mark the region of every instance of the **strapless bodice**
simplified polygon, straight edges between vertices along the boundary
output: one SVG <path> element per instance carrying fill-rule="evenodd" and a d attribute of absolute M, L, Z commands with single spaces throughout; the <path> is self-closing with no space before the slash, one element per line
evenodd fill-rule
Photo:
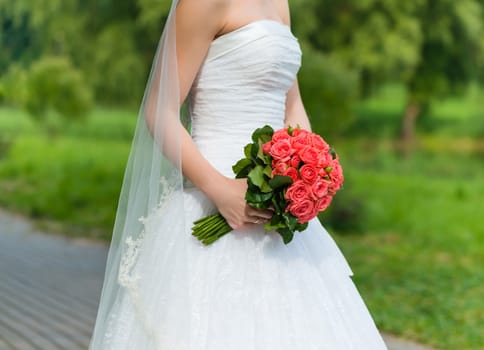
<path fill-rule="evenodd" d="M 302 55 L 298 41 L 288 26 L 274 20 L 257 20 L 213 40 L 191 88 L 189 96 L 189 106 L 191 118 L 191 135 L 198 148 L 209 162 L 226 176 L 234 177 L 231 167 L 243 154 L 243 146 L 249 142 L 251 133 L 257 128 L 267 124 L 276 129 L 283 127 L 284 122 L 286 94 L 293 83 L 300 65 Z"/>

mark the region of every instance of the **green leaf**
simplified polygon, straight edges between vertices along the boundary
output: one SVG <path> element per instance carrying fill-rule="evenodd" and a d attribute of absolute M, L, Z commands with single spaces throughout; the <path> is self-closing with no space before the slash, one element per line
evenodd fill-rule
<path fill-rule="evenodd" d="M 273 189 L 275 190 L 285 186 L 289 185 L 293 183 L 293 181 L 291 177 L 279 175 L 275 175 L 269 182 L 269 186 Z"/>
<path fill-rule="evenodd" d="M 250 159 L 251 157 L 253 144 L 251 143 L 249 144 L 247 144 L 244 148 L 244 153 L 246 157 Z"/>
<path fill-rule="evenodd" d="M 330 148 L 329 153 L 331 154 L 333 161 L 337 156 L 337 155 L 334 149 L 335 148 Z"/>
<path fill-rule="evenodd" d="M 264 154 L 262 149 L 262 145 L 259 140 L 257 156 L 257 158 L 261 160 L 264 164 L 268 164 L 269 163 L 268 156 Z"/>
<path fill-rule="evenodd" d="M 253 133 L 252 135 L 252 139 L 254 143 L 258 143 L 260 138 L 261 141 L 262 139 L 262 143 L 268 142 L 271 139 L 274 132 L 273 128 L 268 125 L 265 125 L 264 127 L 256 129 Z"/>
<path fill-rule="evenodd" d="M 277 215 L 276 213 L 271 219 L 271 221 L 265 224 L 264 227 L 267 231 L 273 230 L 277 230 L 277 229 L 286 227 L 281 215 Z"/>
<path fill-rule="evenodd" d="M 261 191 L 265 193 L 269 193 L 268 192 L 272 193 L 273 190 L 272 189 L 269 185 L 267 181 L 264 180 L 264 181 L 261 187 Z"/>
<path fill-rule="evenodd" d="M 295 230 L 301 232 L 308 228 L 308 222 L 307 222 L 302 224 L 298 223 L 296 226 Z"/>
<path fill-rule="evenodd" d="M 250 156 L 251 156 L 251 160 L 252 159 L 255 161 L 257 159 L 259 150 L 260 148 L 258 144 L 254 143 L 255 144 L 252 144 Z"/>
<path fill-rule="evenodd" d="M 257 209 L 267 209 L 268 207 L 266 203 L 264 202 L 247 202 L 249 205 L 250 206 Z"/>
<path fill-rule="evenodd" d="M 244 159 L 241 159 L 233 166 L 232 167 L 233 172 L 237 175 L 240 172 L 245 168 L 252 165 L 252 161 L 251 160 L 247 158 L 242 158 Z"/>
<path fill-rule="evenodd" d="M 273 195 L 272 191 L 267 193 L 257 192 L 247 191 L 245 197 L 246 201 L 252 206 L 254 206 L 251 204 L 255 204 L 264 203 L 266 209 L 271 204 L 271 200 Z"/>
<path fill-rule="evenodd" d="M 271 165 L 267 165 L 264 169 L 263 173 L 269 178 L 271 178 L 272 174 L 272 169 Z"/>
<path fill-rule="evenodd" d="M 292 232 L 286 228 L 280 228 L 282 229 L 277 229 L 277 232 L 282 236 L 283 240 L 284 243 L 287 244 L 293 239 L 293 232 Z"/>
<path fill-rule="evenodd" d="M 247 178 L 248 177 L 248 173 L 252 170 L 252 165 L 250 165 L 241 170 L 235 177 L 237 179 L 243 178 Z"/>
<path fill-rule="evenodd" d="M 272 199 L 272 204 L 275 210 L 276 215 L 277 214 L 281 214 L 282 213 L 282 209 L 279 203 L 280 203 L 277 199 L 276 197 L 278 196 L 274 196 Z"/>
<path fill-rule="evenodd" d="M 292 215 L 287 212 L 284 212 L 282 215 L 285 223 L 290 231 L 294 231 L 295 230 L 297 225 L 298 225 L 298 222 L 296 217 Z"/>
<path fill-rule="evenodd" d="M 263 175 L 263 170 L 262 166 L 258 165 L 250 171 L 248 175 L 248 177 L 253 184 L 256 185 L 260 190 L 265 181 Z"/>

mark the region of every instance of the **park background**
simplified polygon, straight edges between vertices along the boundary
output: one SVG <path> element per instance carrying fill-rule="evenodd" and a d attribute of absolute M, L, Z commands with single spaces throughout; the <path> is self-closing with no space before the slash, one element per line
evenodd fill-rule
<path fill-rule="evenodd" d="M 484 88 L 484 0 L 295 0 L 290 1 L 293 33 L 298 37 L 304 55 L 299 78 L 303 99 L 314 129 L 335 147 L 345 170 L 345 187 L 321 219 L 338 243 L 353 268 L 355 281 L 381 330 L 444 349 L 481 349 L 484 343 L 484 214 Z M 0 207 L 29 217 L 44 230 L 52 233 L 109 241 L 117 202 L 140 102 L 152 60 L 170 4 L 168 0 L 48 0 L 0 0 Z"/>

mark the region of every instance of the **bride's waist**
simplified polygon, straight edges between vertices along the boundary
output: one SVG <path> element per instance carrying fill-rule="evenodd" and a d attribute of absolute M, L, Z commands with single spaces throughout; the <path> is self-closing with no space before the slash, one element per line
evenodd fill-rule
<path fill-rule="evenodd" d="M 193 141 L 203 156 L 218 170 L 227 176 L 233 177 L 232 166 L 240 159 L 244 157 L 244 147 L 251 142 L 252 133 L 258 128 L 269 125 L 276 130 L 283 127 L 284 123 L 283 118 L 279 113 L 271 117 L 261 118 L 255 121 L 231 118 L 231 122 L 227 121 L 214 120 L 209 116 L 197 119 L 192 119 L 191 134 Z"/>
<path fill-rule="evenodd" d="M 195 144 L 204 158 L 216 169 L 224 175 L 228 177 L 233 177 L 235 176 L 232 170 L 232 166 L 240 159 L 244 157 L 243 147 L 246 145 L 234 144 L 230 144 L 230 142 L 220 143 L 212 141 L 195 139 Z"/>
<path fill-rule="evenodd" d="M 275 130 L 282 128 L 284 124 L 284 112 L 278 112 L 272 111 L 271 114 L 259 115 L 248 114 L 235 117 L 228 112 L 224 115 L 220 112 L 215 115 L 211 113 L 201 115 L 192 113 L 191 124 L 191 135 L 194 140 L 201 144 L 211 144 L 219 146 L 224 146 L 236 145 L 242 147 L 251 141 L 251 135 L 257 129 L 269 124 Z"/>

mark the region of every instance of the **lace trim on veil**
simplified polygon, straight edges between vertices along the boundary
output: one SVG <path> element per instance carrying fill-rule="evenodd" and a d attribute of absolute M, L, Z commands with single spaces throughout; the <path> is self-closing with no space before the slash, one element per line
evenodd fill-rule
<path fill-rule="evenodd" d="M 143 216 L 138 219 L 142 224 L 143 228 L 139 234 L 135 236 L 131 235 L 126 238 L 125 242 L 125 249 L 120 261 L 118 277 L 118 283 L 125 288 L 130 301 L 134 309 L 135 313 L 148 337 L 154 341 L 158 346 L 161 342 L 155 328 L 151 325 L 146 312 L 147 308 L 140 292 L 140 287 L 138 283 L 141 277 L 136 271 L 136 267 L 141 250 L 146 236 L 152 232 L 154 228 L 153 221 L 161 215 L 163 215 L 163 209 L 170 202 L 170 198 L 175 192 L 176 186 L 170 183 L 164 176 L 160 180 L 162 191 L 158 205 L 152 209 L 151 213 L 145 217 Z M 109 346 L 116 332 L 126 333 L 121 330 L 129 326 L 115 311 L 109 317 L 107 331 L 104 337 L 104 344 Z"/>

